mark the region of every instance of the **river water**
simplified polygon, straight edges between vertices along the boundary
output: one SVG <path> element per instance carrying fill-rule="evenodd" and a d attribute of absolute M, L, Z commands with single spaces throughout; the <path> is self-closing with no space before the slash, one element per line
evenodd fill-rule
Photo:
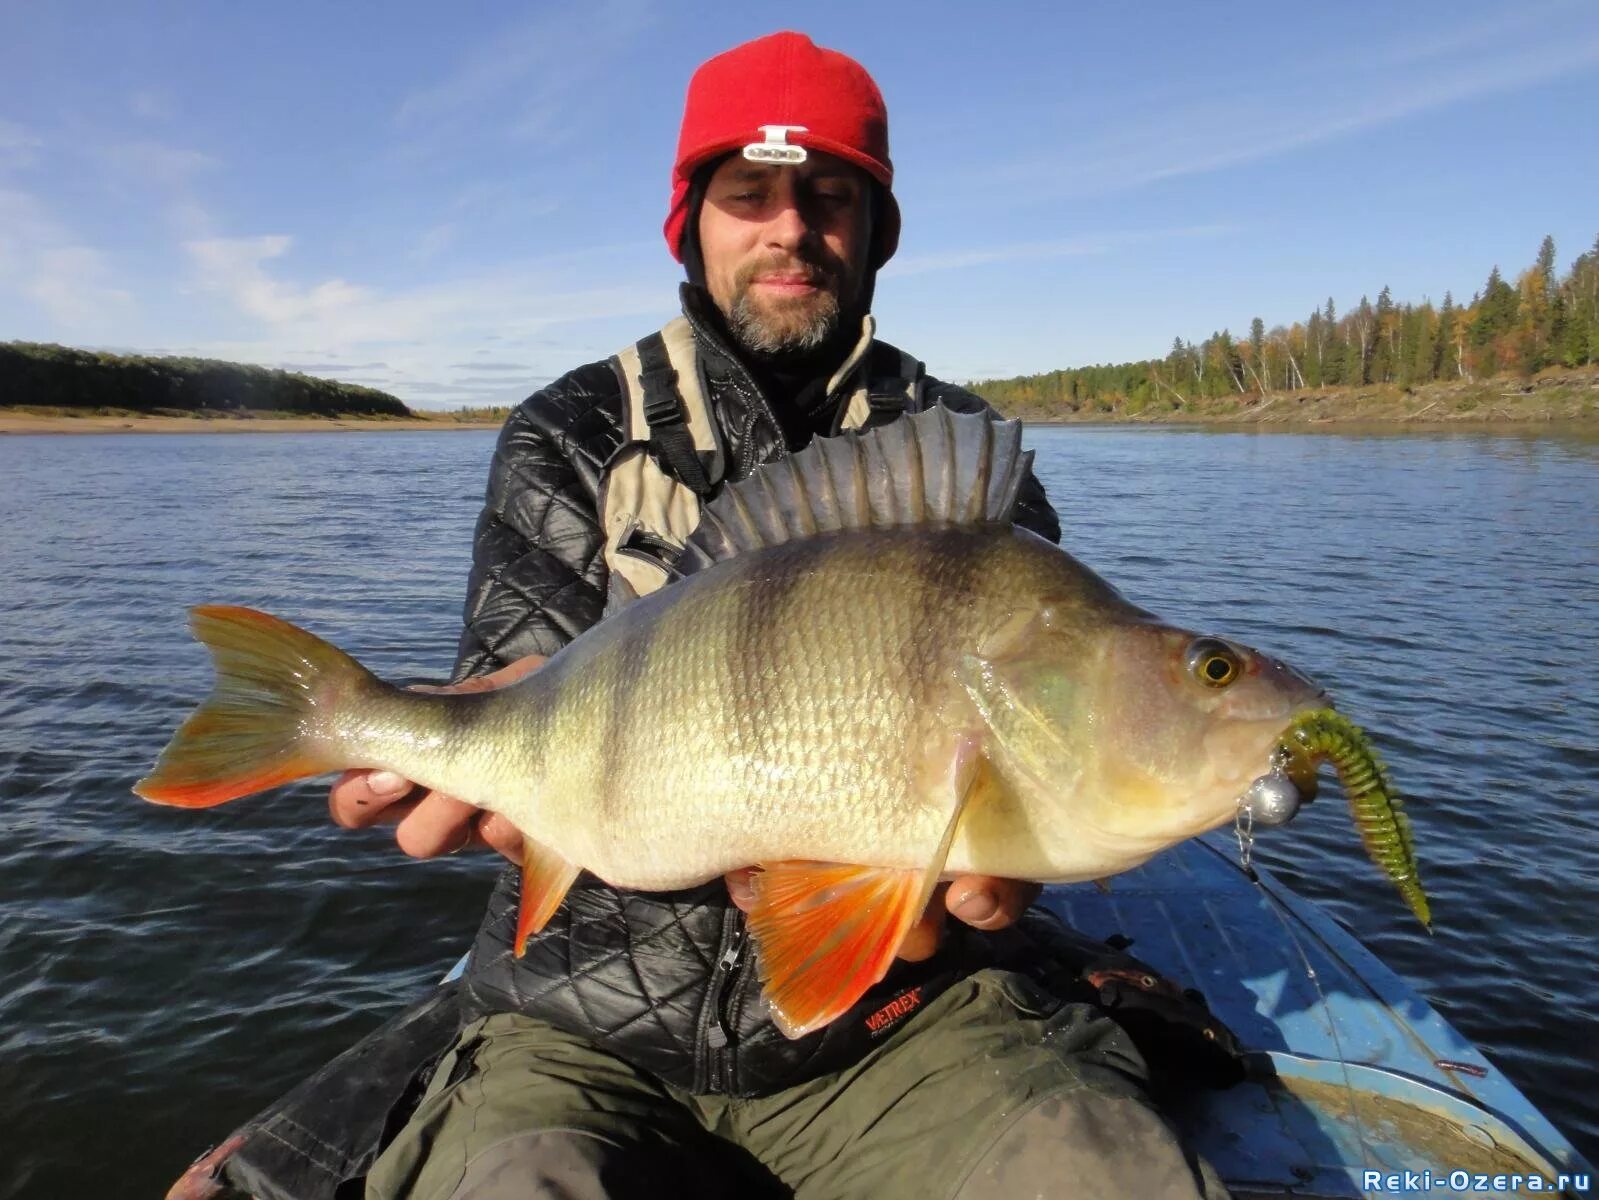
<path fill-rule="evenodd" d="M 0 1147 L 0 1196 L 157 1195 L 191 1157 L 427 986 L 464 948 L 498 864 L 485 855 L 411 863 L 379 832 L 340 832 L 325 820 L 325 786 L 311 785 L 199 814 L 149 806 L 128 791 L 209 683 L 208 660 L 184 629 L 185 607 L 218 600 L 258 606 L 310 626 L 391 679 L 439 678 L 449 671 L 491 433 L 0 437 Z M 1074 427 L 1031 431 L 1040 474 L 1062 514 L 1065 545 L 1142 605 L 1190 627 L 1239 638 L 1288 660 L 1323 684 L 1373 734 L 1409 804 L 1437 928 L 1428 938 L 1364 859 L 1340 804 L 1323 802 L 1262 844 L 1263 859 L 1297 890 L 1321 903 L 1473 1037 L 1591 1158 L 1599 1155 L 1599 935 L 1599 685 L 1599 440 L 1573 435 L 1272 433 Z"/>

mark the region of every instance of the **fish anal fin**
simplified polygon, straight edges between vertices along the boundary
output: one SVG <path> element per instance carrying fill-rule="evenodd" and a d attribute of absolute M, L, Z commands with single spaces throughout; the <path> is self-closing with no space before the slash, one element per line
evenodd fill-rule
<path fill-rule="evenodd" d="M 981 775 L 982 757 L 975 738 L 960 736 L 943 768 L 944 786 L 949 789 L 950 815 L 925 867 L 893 868 L 808 861 L 786 861 L 764 864 L 752 879 L 755 896 L 748 927 L 760 948 L 761 975 L 775 1024 L 788 1038 L 798 1038 L 841 1016 L 872 986 L 887 974 L 910 930 L 926 908 L 943 871 L 965 805 Z"/>
<path fill-rule="evenodd" d="M 542 931 L 561 904 L 581 869 L 557 852 L 523 835 L 523 869 L 517 926 L 513 945 L 517 958 L 523 955 L 527 940 L 531 935 Z"/>

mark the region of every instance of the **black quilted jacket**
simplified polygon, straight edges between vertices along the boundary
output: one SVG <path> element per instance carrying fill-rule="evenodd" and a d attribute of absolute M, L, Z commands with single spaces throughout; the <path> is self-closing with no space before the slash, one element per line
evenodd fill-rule
<path fill-rule="evenodd" d="M 465 988 L 466 1014 L 516 1009 L 566 1027 L 678 1087 L 743 1095 L 767 1093 L 841 1066 L 893 1026 L 874 1014 L 914 1010 L 898 996 L 924 1000 L 950 980 L 987 964 L 990 956 L 982 936 L 960 927 L 928 964 L 901 964 L 848 1015 L 825 1029 L 791 1043 L 766 1018 L 739 910 L 731 904 L 721 881 L 673 894 L 623 892 L 582 875 L 559 912 L 518 962 L 510 953 L 518 890 L 517 871 L 510 867 L 499 880 L 475 946 Z M 610 363 L 583 365 L 526 400 L 507 420 L 494 455 L 485 507 L 478 524 L 456 678 L 487 672 L 530 653 L 552 654 L 600 619 L 608 586 L 598 505 L 603 468 L 622 443 L 622 389 Z M 683 308 L 699 339 L 710 403 L 723 432 L 732 480 L 799 447 L 786 438 L 769 399 L 725 345 L 702 293 L 685 287 Z M 1016 521 L 1057 542 L 1059 523 L 1036 480 L 1029 477 L 1021 493 Z M 961 388 L 927 379 L 921 401 L 965 411 L 986 410 L 983 400 Z M 831 398 L 835 426 L 846 395 Z M 898 351 L 887 351 L 882 361 L 898 363 Z M 893 417 L 874 411 L 874 423 Z"/>

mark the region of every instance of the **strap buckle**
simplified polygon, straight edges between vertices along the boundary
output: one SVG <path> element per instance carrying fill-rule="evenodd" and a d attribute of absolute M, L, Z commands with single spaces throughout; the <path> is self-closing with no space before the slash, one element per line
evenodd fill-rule
<path fill-rule="evenodd" d="M 659 425 L 684 424 L 686 419 L 682 402 L 677 390 L 678 373 L 675 368 L 667 365 L 641 371 L 639 381 L 643 391 L 643 413 L 646 424 L 653 428 Z"/>

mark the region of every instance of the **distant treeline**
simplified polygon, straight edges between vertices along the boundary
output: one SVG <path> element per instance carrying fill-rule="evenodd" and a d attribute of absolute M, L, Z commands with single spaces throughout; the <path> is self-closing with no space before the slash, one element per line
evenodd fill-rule
<path fill-rule="evenodd" d="M 399 399 L 379 390 L 261 367 L 200 358 L 131 356 L 77 350 L 56 345 L 15 342 L 0 344 L 0 405 L 122 409 L 142 412 L 221 413 L 236 411 L 281 412 L 327 416 L 350 414 L 408 417 L 412 414 Z"/>
<path fill-rule="evenodd" d="M 1554 239 L 1545 237 L 1535 263 L 1509 284 L 1495 266 L 1483 290 L 1461 306 L 1446 291 L 1442 304 L 1396 305 L 1385 285 L 1374 304 L 1366 297 L 1340 317 L 1331 298 L 1305 320 L 1268 329 L 1261 317 L 1253 319 L 1248 337 L 1240 340 L 1225 329 L 1196 344 L 1177 338 L 1166 358 L 1062 370 L 1044 374 L 978 382 L 971 386 L 1003 411 L 1021 417 L 1063 410 L 1084 411 L 1162 407 L 1177 411 L 1194 399 L 1285 390 L 1388 383 L 1407 386 L 1448 379 L 1472 380 L 1506 372 L 1531 375 L 1547 367 L 1592 365 L 1599 357 L 1599 237 L 1562 278 L 1556 272 Z"/>

